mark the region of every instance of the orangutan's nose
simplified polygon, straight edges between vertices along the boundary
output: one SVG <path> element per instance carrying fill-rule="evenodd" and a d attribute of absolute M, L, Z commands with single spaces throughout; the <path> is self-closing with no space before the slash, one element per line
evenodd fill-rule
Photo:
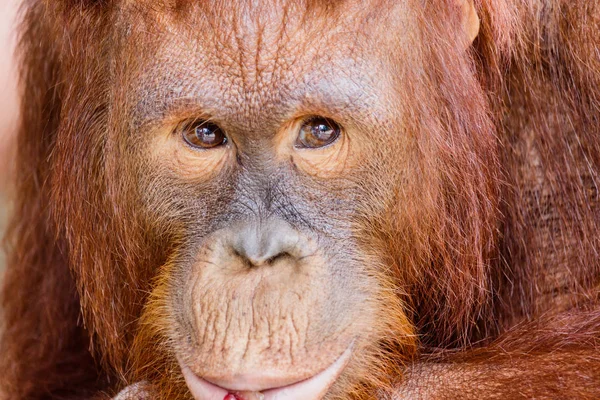
<path fill-rule="evenodd" d="M 280 259 L 288 258 L 292 261 L 302 257 L 303 251 L 301 243 L 301 234 L 284 221 L 280 220 L 271 220 L 266 222 L 252 222 L 245 224 L 235 231 L 231 237 L 231 246 L 235 254 L 252 266 L 265 266 L 273 264 Z"/>

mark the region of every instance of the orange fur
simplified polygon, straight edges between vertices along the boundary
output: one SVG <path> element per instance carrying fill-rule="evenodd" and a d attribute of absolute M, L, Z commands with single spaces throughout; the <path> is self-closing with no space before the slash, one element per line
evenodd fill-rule
<path fill-rule="evenodd" d="M 600 2 L 476 0 L 482 30 L 467 53 L 461 40 L 451 38 L 459 19 L 437 3 L 407 0 L 417 27 L 411 40 L 418 43 L 396 67 L 393 91 L 409 94 L 397 113 L 406 142 L 386 144 L 407 160 L 401 167 L 376 154 L 365 168 L 371 168 L 373 180 L 398 180 L 394 186 L 377 185 L 361 207 L 361 217 L 354 221 L 356 236 L 363 237 L 369 276 L 383 288 L 374 302 L 381 313 L 377 337 L 361 352 L 362 359 L 343 375 L 331 392 L 340 398 L 365 399 L 397 395 L 450 398 L 461 396 L 512 398 L 519 396 L 599 398 L 600 392 L 598 292 L 600 265 L 598 260 L 600 143 L 597 134 L 600 118 L 600 63 L 599 54 Z M 178 246 L 179 228 L 176 220 L 158 235 L 146 217 L 132 205 L 137 199 L 124 189 L 135 179 L 135 166 L 121 137 L 125 116 L 110 108 L 122 100 L 114 85 L 125 87 L 131 82 L 110 82 L 119 68 L 137 68 L 136 59 L 113 59 L 124 44 L 114 29 L 124 18 L 118 0 L 29 1 L 24 9 L 20 48 L 24 99 L 18 144 L 16 208 L 8 238 L 9 262 L 2 289 L 3 335 L 0 345 L 0 385 L 7 399 L 78 398 L 109 397 L 136 380 L 150 380 L 162 398 L 185 398 L 189 396 L 171 351 L 173 345 L 165 331 L 173 317 L 167 309 L 172 257 Z M 154 10 L 184 22 L 188 7 L 204 7 L 204 12 L 217 12 L 225 3 L 176 0 L 151 4 Z M 346 1 L 281 2 L 306 11 L 307 18 L 334 18 Z M 375 10 L 385 10 L 393 2 L 379 1 Z M 556 383 L 559 371 L 569 378 Z M 414 179 L 406 181 L 406 167 Z"/>

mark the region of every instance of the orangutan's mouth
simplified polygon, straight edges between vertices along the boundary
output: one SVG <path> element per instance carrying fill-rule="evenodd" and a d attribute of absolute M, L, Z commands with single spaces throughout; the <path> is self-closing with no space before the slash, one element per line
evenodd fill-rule
<path fill-rule="evenodd" d="M 352 354 L 352 346 L 350 346 L 334 363 L 324 370 L 310 378 L 285 386 L 270 388 L 259 392 L 255 391 L 231 390 L 216 385 L 195 375 L 189 367 L 182 365 L 182 371 L 189 389 L 196 400 L 317 400 L 322 398 L 344 369 L 349 361 Z"/>

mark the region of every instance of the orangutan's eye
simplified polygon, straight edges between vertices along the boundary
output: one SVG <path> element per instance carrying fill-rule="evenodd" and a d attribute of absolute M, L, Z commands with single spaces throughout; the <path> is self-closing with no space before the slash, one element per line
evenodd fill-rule
<path fill-rule="evenodd" d="M 202 149 L 209 149 L 226 144 L 227 142 L 227 138 L 221 129 L 216 124 L 203 120 L 197 120 L 183 124 L 181 129 L 183 138 L 187 144 L 195 148 Z"/>
<path fill-rule="evenodd" d="M 303 148 L 318 148 L 326 146 L 336 141 L 340 134 L 341 129 L 339 125 L 333 121 L 323 117 L 315 117 L 304 122 L 300 129 L 300 131 L 296 143 L 296 147 Z"/>

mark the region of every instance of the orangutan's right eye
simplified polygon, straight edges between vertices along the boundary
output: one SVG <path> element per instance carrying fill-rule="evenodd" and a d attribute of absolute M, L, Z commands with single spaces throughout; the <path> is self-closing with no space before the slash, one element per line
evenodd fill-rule
<path fill-rule="evenodd" d="M 209 149 L 224 145 L 229 141 L 220 127 L 213 123 L 205 120 L 195 120 L 190 122 L 183 124 L 181 130 L 184 141 L 193 148 L 202 149 Z"/>

